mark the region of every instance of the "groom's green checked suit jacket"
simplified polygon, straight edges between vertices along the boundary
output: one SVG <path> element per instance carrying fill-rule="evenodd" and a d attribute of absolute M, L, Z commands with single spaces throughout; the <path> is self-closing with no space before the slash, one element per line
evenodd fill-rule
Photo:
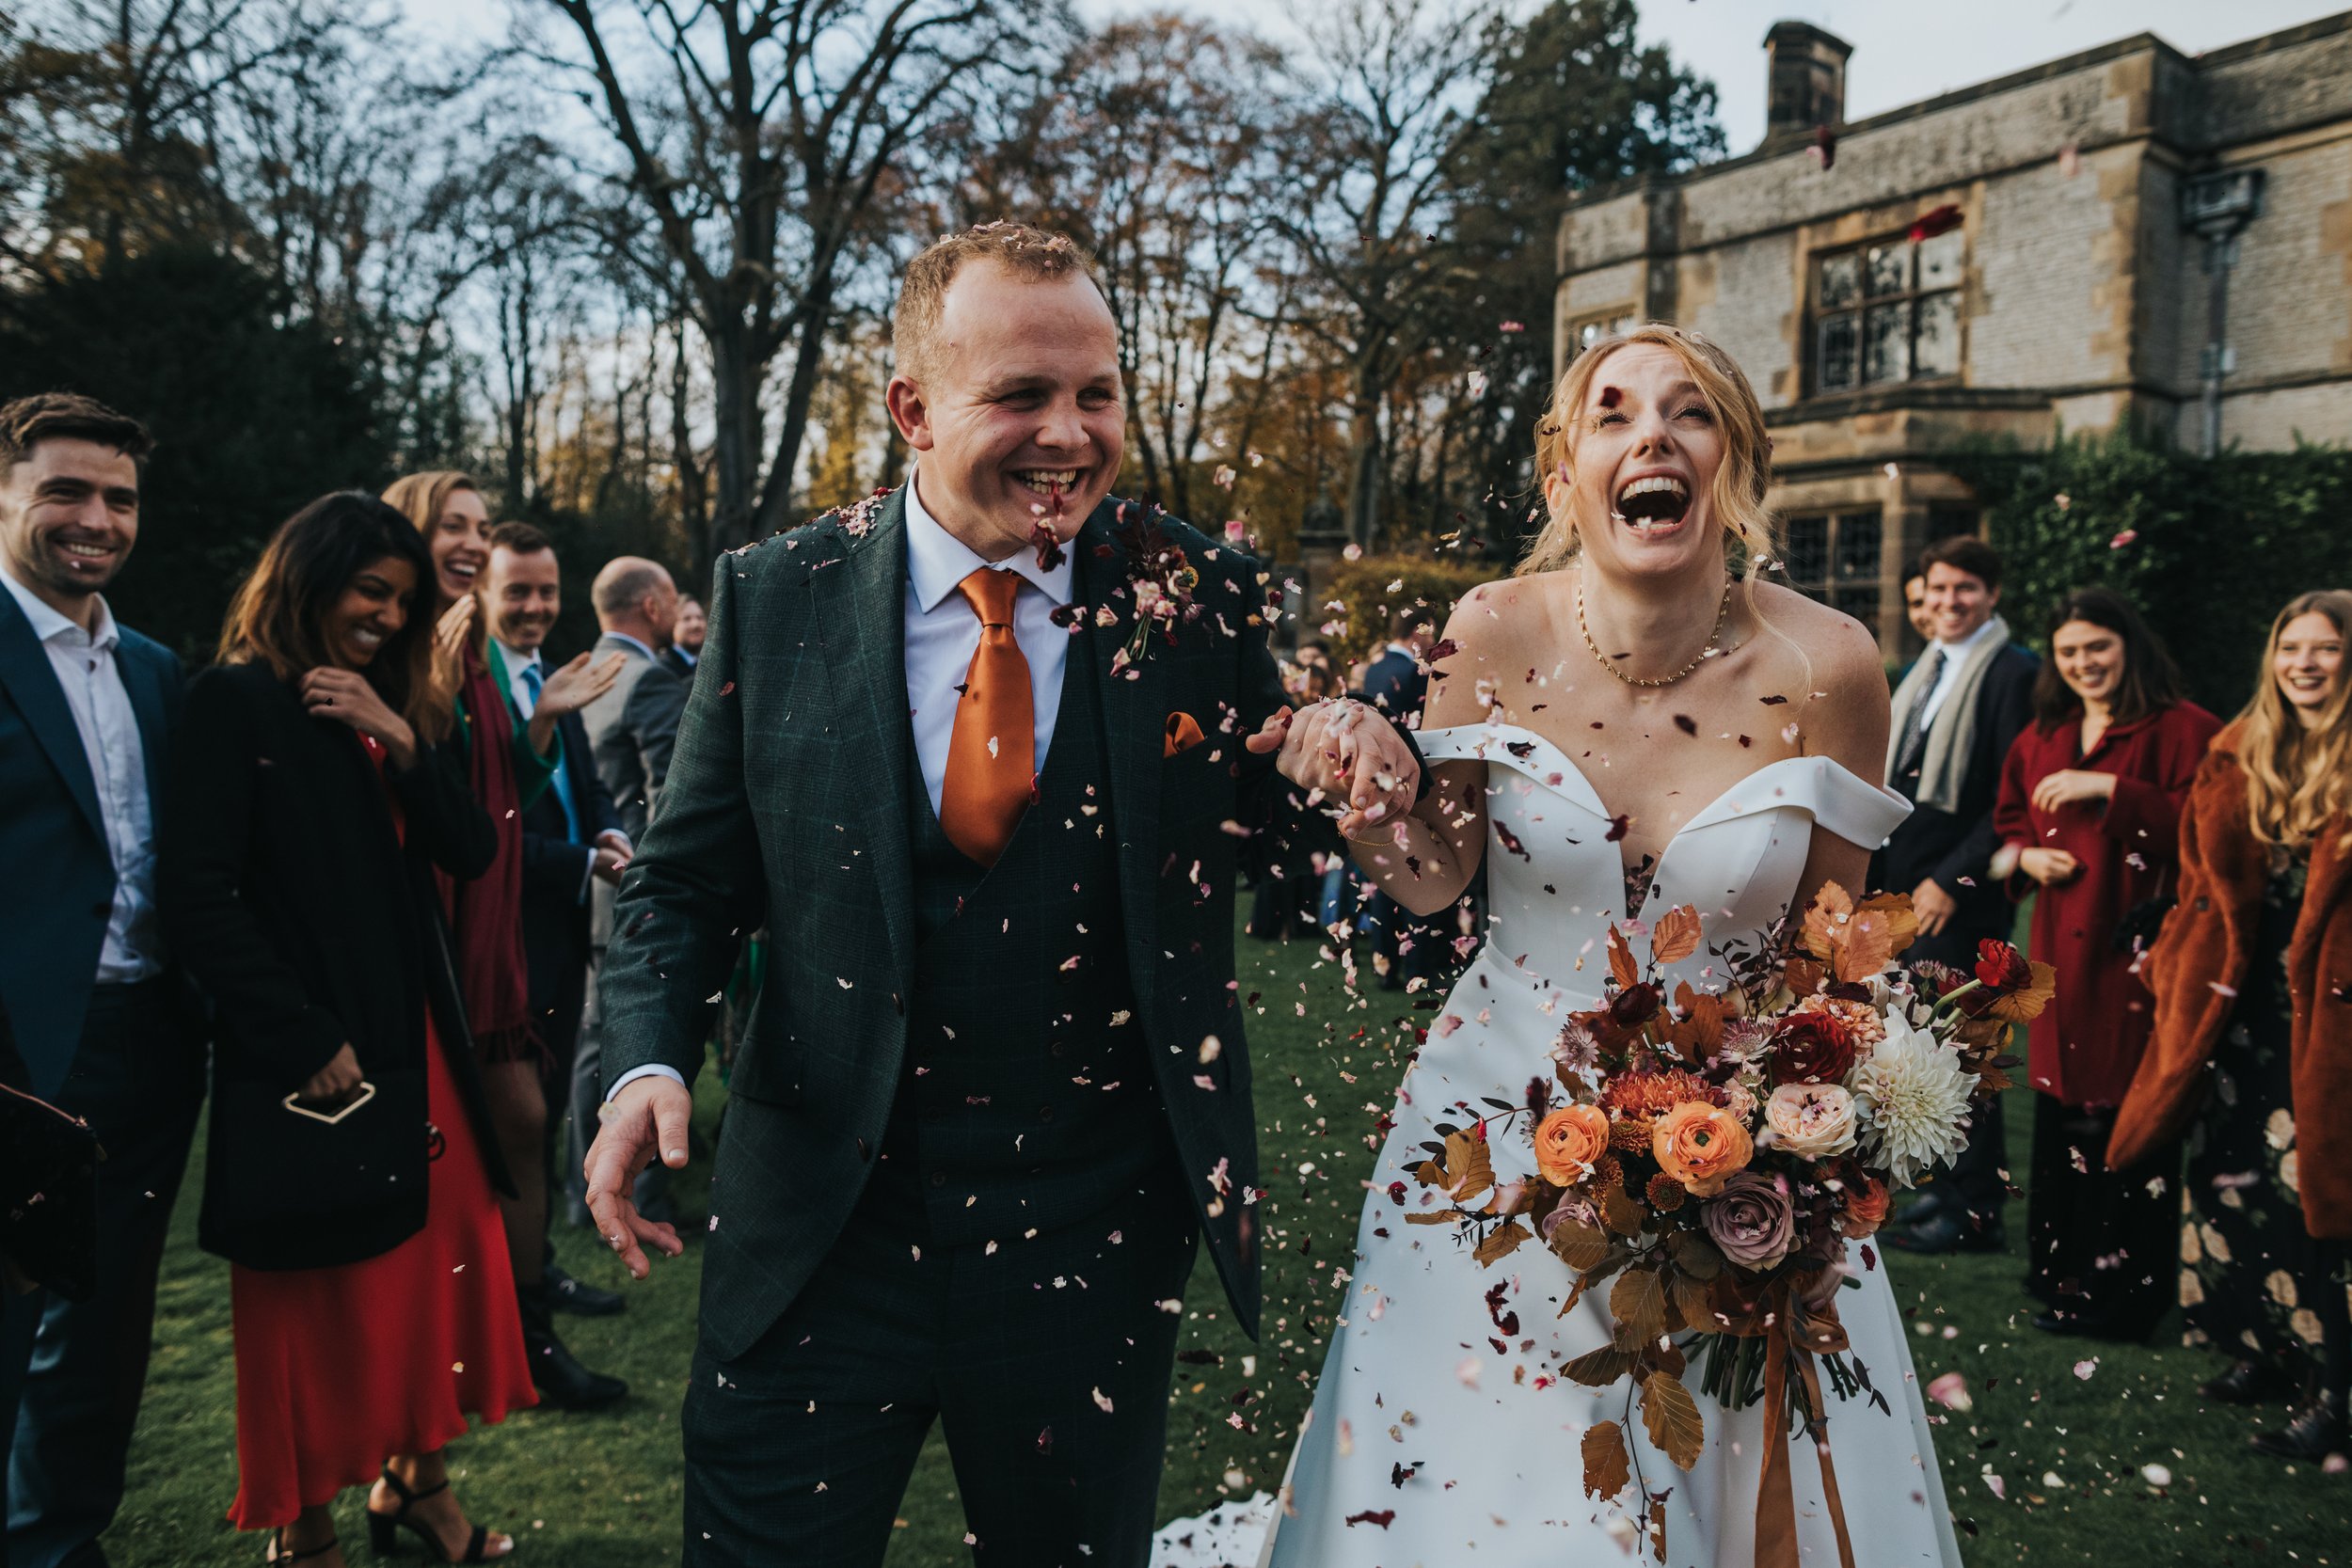
<path fill-rule="evenodd" d="M 838 1236 L 871 1172 L 901 1076 L 915 956 L 908 801 L 919 788 L 904 675 L 904 490 L 722 558 L 713 576 L 707 637 L 660 809 L 621 887 L 603 979 L 605 1081 L 655 1063 L 695 1076 L 712 1008 L 746 930 L 769 927 L 761 994 L 732 1078 L 733 1101 L 718 1156 L 701 1312 L 706 1343 L 723 1359 L 747 1351 L 787 1306 Z M 1277 830 L 1298 819 L 1290 784 L 1241 742 L 1285 702 L 1260 615 L 1266 597 L 1253 561 L 1169 518 L 1160 524 L 1199 570 L 1201 616 L 1168 643 L 1155 634 L 1136 670 L 1114 677 L 1109 667 L 1134 623 L 1115 500 L 1100 507 L 1073 544 L 1081 619 L 1071 652 L 1100 685 L 1129 974 L 1182 1171 L 1237 1317 L 1254 1334 L 1258 1311 L 1255 1121 L 1232 950 L 1236 859 L 1278 857 Z M 1206 741 L 1165 758 L 1171 718 L 1192 717 Z M 1329 833 L 1319 814 L 1303 813 L 1310 832 Z"/>

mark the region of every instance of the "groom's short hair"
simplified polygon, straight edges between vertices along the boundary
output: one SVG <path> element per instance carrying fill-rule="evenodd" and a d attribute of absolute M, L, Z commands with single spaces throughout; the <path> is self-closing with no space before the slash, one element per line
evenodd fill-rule
<path fill-rule="evenodd" d="M 914 257 L 904 275 L 893 324 L 893 349 L 898 374 L 918 375 L 928 367 L 930 345 L 944 314 L 944 299 L 954 277 L 968 261 L 991 260 L 1025 282 L 1051 281 L 1078 272 L 1101 289 L 1091 256 L 1070 235 L 999 219 L 937 240 Z"/>

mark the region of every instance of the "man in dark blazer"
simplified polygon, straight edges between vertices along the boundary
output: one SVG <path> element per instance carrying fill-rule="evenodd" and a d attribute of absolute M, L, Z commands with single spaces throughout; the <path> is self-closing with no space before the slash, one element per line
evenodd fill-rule
<path fill-rule="evenodd" d="M 681 1243 L 631 1211 L 628 1177 L 651 1159 L 680 1164 L 711 1006 L 746 930 L 769 927 L 762 995 L 738 1055 L 713 1184 L 697 1353 L 685 1412 L 687 1563 L 880 1562 L 925 1434 L 943 1418 L 979 1563 L 1142 1568 L 1152 1530 L 1179 1305 L 1201 1233 L 1243 1328 L 1256 1331 L 1261 1235 L 1250 1077 L 1233 957 L 1237 846 L 1261 858 L 1287 850 L 1261 828 L 1310 786 L 1351 801 L 1350 833 L 1411 802 L 1420 773 L 1401 736 L 1360 704 L 1289 709 L 1267 643 L 1257 564 L 1184 524 L 1109 497 L 1124 437 L 1116 325 L 1072 242 L 1001 223 L 940 241 L 912 262 L 899 298 L 890 414 L 920 465 L 910 485 L 720 560 L 707 646 L 660 810 L 623 883 L 603 985 L 612 1098 L 592 1160 L 591 1208 L 633 1273 Z"/>
<path fill-rule="evenodd" d="M 1914 802 L 1914 810 L 1874 859 L 1872 885 L 1912 895 L 1920 932 L 1906 960 L 1932 960 L 1965 971 L 1977 963 L 1979 942 L 2010 936 L 2015 910 L 1988 870 L 1996 841 L 1992 816 L 2003 764 L 2012 741 L 2030 720 L 2038 659 L 2011 643 L 2009 626 L 1997 612 L 2003 562 L 1992 546 L 1965 534 L 1936 542 L 1920 558 L 1932 640 L 1896 690 L 1886 770 L 1888 785 Z M 2005 1243 L 2005 1122 L 1998 1099 L 1976 1115 L 1967 1148 L 1951 1171 L 1928 1187 L 1899 1223 L 1883 1233 L 1889 1244 L 1914 1251 L 1999 1250 Z"/>
<path fill-rule="evenodd" d="M 616 883 L 632 849 L 616 809 L 594 768 L 587 734 L 580 714 L 566 713 L 556 721 L 562 756 L 548 788 L 523 810 L 521 909 L 531 1008 L 553 1060 L 543 1081 L 548 1100 L 548 1175 L 555 1177 L 580 1023 L 590 956 L 591 888 Z M 524 721 L 535 711 L 546 676 L 544 643 L 561 612 L 561 573 L 550 539 L 530 524 L 508 522 L 495 528 L 482 590 L 499 672 L 505 678 L 509 705 Z M 539 1279 L 516 1281 L 534 1379 L 544 1402 L 562 1409 L 593 1409 L 615 1402 L 628 1392 L 623 1380 L 592 1371 L 578 1361 L 554 1328 L 550 1313 L 560 1309 L 601 1317 L 622 1311 L 623 1298 L 574 1278 L 556 1264 L 549 1245 Z"/>
<path fill-rule="evenodd" d="M 102 593 L 127 561 L 137 538 L 142 462 L 151 443 L 139 423 L 87 398 L 52 393 L 0 407 L 0 854 L 16 894 L 0 911 L 0 1006 L 13 1033 L 16 1085 L 89 1121 L 107 1155 L 98 1171 L 98 1275 L 87 1301 L 0 1292 L 0 1429 L 9 1432 L 8 1560 L 23 1568 L 104 1562 L 96 1543 L 118 1509 L 151 1341 L 158 1263 L 204 1087 L 202 1032 L 159 939 L 154 899 L 157 787 L 182 697 L 182 669 L 171 652 L 116 622 Z"/>
<path fill-rule="evenodd" d="M 1435 645 L 1439 613 L 1424 604 L 1397 607 L 1391 613 L 1387 644 L 1366 669 L 1361 697 L 1400 726 L 1417 722 L 1426 698 L 1428 676 L 1423 661 L 1428 649 Z M 1368 904 L 1376 966 L 1383 990 L 1405 990 L 1420 978 L 1422 991 L 1442 973 L 1451 955 L 1448 931 L 1450 914 L 1429 919 L 1417 918 L 1382 892 L 1375 891 Z"/>
<path fill-rule="evenodd" d="M 622 830 L 633 843 L 642 842 L 651 810 L 665 779 L 691 683 L 665 657 L 671 651 L 680 598 L 669 572 L 652 560 L 625 556 L 612 560 L 598 572 L 590 591 L 600 628 L 596 655 L 622 654 L 626 661 L 612 688 L 581 711 L 598 776 L 618 810 Z M 600 882 L 592 890 L 590 967 L 584 1013 L 573 1063 L 566 1168 L 567 1208 L 574 1225 L 588 1224 L 582 1167 L 604 1094 L 601 1014 L 596 983 L 612 927 L 613 886 Z M 667 1217 L 667 1174 L 657 1168 L 645 1173 L 639 1187 L 639 1200 Z"/>

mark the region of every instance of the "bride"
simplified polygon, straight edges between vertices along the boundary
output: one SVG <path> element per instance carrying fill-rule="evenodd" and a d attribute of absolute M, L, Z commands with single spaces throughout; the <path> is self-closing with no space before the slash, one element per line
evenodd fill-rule
<path fill-rule="evenodd" d="M 1437 782 L 1387 844 L 1357 844 L 1358 863 L 1396 901 L 1424 915 L 1453 904 L 1485 858 L 1492 919 L 1481 953 L 1446 1001 L 1400 1090 L 1359 1225 L 1357 1259 L 1266 1554 L 1277 1568 L 1619 1561 L 1642 1532 L 1620 1506 L 1583 1496 L 1580 1439 L 1592 1424 L 1624 1415 L 1624 1395 L 1562 1379 L 1561 1363 L 1608 1341 L 1613 1324 L 1599 1291 L 1559 1317 L 1570 1273 L 1538 1248 L 1485 1270 L 1444 1229 L 1402 1224 L 1432 1125 L 1549 1074 L 1563 1020 L 1600 997 L 1607 923 L 1628 921 L 1639 950 L 1645 912 L 1689 904 L 1702 911 L 1706 942 L 1667 977 L 1721 989 L 1708 947 L 1757 935 L 1828 879 L 1862 889 L 1869 854 L 1909 808 L 1880 785 L 1890 704 L 1874 640 L 1849 617 L 1733 568 L 1773 553 L 1765 496 L 1770 446 L 1759 404 L 1734 361 L 1696 334 L 1653 323 L 1583 353 L 1565 376 L 1541 431 L 1538 458 L 1550 522 L 1518 576 L 1467 595 L 1450 621 L 1420 740 Z M 1869 1565 L 1960 1563 L 1899 1306 L 1881 1259 L 1850 1243 L 1845 1269 L 1862 1287 L 1836 1293 L 1856 1355 L 1892 1407 L 1830 1399 L 1826 1434 L 1850 1530 Z M 1706 1410 L 1708 1443 L 1694 1471 L 1679 1472 L 1630 1424 L 1641 1472 L 1666 1498 L 1666 1561 L 1679 1568 L 1752 1563 L 1760 1464 L 1767 1445 L 1788 1441 L 1754 1407 Z M 1791 1449 L 1800 1554 L 1807 1568 L 1839 1561 L 1813 1445 Z M 1533 1168 L 1523 1140 L 1492 1150 L 1498 1182 Z"/>

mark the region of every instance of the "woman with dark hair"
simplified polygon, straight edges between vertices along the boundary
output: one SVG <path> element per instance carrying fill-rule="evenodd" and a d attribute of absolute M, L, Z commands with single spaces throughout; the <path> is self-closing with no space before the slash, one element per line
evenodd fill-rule
<path fill-rule="evenodd" d="M 2352 673 L 2345 667 L 2352 594 L 2321 590 L 2294 598 L 2275 619 L 2254 698 L 2216 740 L 2195 778 L 2182 819 L 2180 895 L 2143 966 L 2155 1004 L 2151 1045 L 2117 1117 L 2107 1164 L 2124 1170 L 2186 1130 L 2188 1136 L 2179 1290 L 2193 1338 L 2234 1358 L 2201 1393 L 2221 1402 L 2245 1404 L 2299 1393 L 2299 1407 L 2285 1425 L 2252 1437 L 2260 1451 L 2313 1463 L 2345 1447 L 2347 1395 L 2352 1393 Z"/>
<path fill-rule="evenodd" d="M 2108 1173 L 2099 1160 L 2147 1041 L 2153 1008 L 2134 972 L 2148 919 L 2174 877 L 2180 809 L 2218 720 L 2182 696 L 2175 663 L 2132 605 L 2117 593 L 2094 586 L 2069 594 L 2047 620 L 2049 656 L 2034 688 L 2035 719 L 2009 750 L 1994 816 L 2000 846 L 1991 868 L 2017 899 L 2036 893 L 2030 951 L 2062 976 L 2057 998 L 2029 1026 L 2027 1077 L 2038 1096 L 2028 1200 L 2028 1289 L 2043 1307 L 2033 1323 L 2048 1332 L 2129 1339 L 2145 1338 L 2168 1306 L 2178 1150 L 2167 1145 L 2129 1172 Z"/>
<path fill-rule="evenodd" d="M 311 503 L 279 528 L 230 608 L 215 665 L 193 680 L 165 789 L 157 898 L 168 941 L 215 1006 L 215 1079 L 200 1241 L 231 1262 L 240 1487 L 229 1517 L 241 1528 L 274 1530 L 269 1560 L 342 1564 L 330 1506 L 342 1488 L 373 1478 L 369 1524 L 380 1552 L 405 1526 L 445 1560 L 475 1562 L 505 1555 L 513 1541 L 469 1523 L 450 1490 L 442 1450 L 474 1414 L 492 1423 L 533 1399 L 493 1188 L 512 1185 L 495 1147 L 450 956 L 436 878 L 475 879 L 494 859 L 495 828 L 469 790 L 427 622 L 415 612 L 432 568 L 423 542 L 395 511 L 364 494 L 338 494 Z"/>
<path fill-rule="evenodd" d="M 522 928 L 523 816 L 563 764 L 556 722 L 609 689 L 624 660 L 616 654 L 594 665 L 585 652 L 548 673 L 529 721 L 510 706 L 512 683 L 474 590 L 490 554 L 487 506 L 472 480 L 461 471 L 446 470 L 409 474 L 393 483 L 382 499 L 410 523 L 427 550 L 430 568 L 421 583 L 419 616 L 430 625 L 451 687 L 472 792 L 496 829 L 496 853 L 485 874 L 469 881 L 440 879 L 456 952 L 456 968 L 498 1140 L 516 1190 L 503 1203 L 509 1258 L 535 1382 L 548 1403 L 582 1410 L 610 1404 L 627 1393 L 626 1384 L 581 1367 L 555 1332 L 545 1277 L 548 1243 L 548 1127 L 550 1102 L 562 1103 L 555 1058 L 532 1023 Z"/>

